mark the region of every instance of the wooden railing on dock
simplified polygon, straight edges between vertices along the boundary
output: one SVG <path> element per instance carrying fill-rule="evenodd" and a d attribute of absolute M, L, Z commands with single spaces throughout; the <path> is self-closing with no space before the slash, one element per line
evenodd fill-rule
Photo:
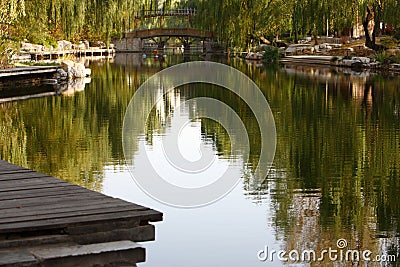
<path fill-rule="evenodd" d="M 116 53 L 114 48 L 91 48 L 87 49 L 83 49 L 63 50 L 56 50 L 34 51 L 30 51 L 26 53 L 30 54 L 32 60 L 45 59 L 55 59 L 61 57 L 63 57 L 69 55 L 73 55 L 78 57 L 82 57 L 84 56 L 89 57 L 98 56 L 103 57 L 112 56 Z"/>
<path fill-rule="evenodd" d="M 155 227 L 150 222 L 162 221 L 162 214 L 148 208 L 104 195 L 31 170 L 16 166 L 4 161 L 0 161 L 0 266 L 54 266 L 58 264 L 62 266 L 88 266 L 114 264 L 115 260 L 133 267 L 138 262 L 143 262 L 145 257 L 144 250 L 134 242 L 155 240 Z"/>

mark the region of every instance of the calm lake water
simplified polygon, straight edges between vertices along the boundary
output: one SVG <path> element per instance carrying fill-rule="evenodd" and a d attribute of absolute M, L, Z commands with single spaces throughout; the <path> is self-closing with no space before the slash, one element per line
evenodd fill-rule
<path fill-rule="evenodd" d="M 142 157 L 151 150 L 150 157 L 156 161 L 163 153 L 159 145 L 161 139 L 170 133 L 174 125 L 171 121 L 173 107 L 188 99 L 205 96 L 221 100 L 234 108 L 243 122 L 250 137 L 250 153 L 248 162 L 243 162 L 240 147 L 231 153 L 232 143 L 225 129 L 213 120 L 194 120 L 181 132 L 180 149 L 187 158 L 197 159 L 199 152 L 193 146 L 203 144 L 215 154 L 217 169 L 223 169 L 230 160 L 234 162 L 234 175 L 242 180 L 230 194 L 216 203 L 198 209 L 181 209 L 168 206 L 155 201 L 139 189 L 125 166 L 122 142 L 122 129 L 125 112 L 131 98 L 142 83 L 151 76 L 166 67 L 196 58 L 185 59 L 180 56 L 168 57 L 161 63 L 152 58 L 142 59 L 140 55 L 117 55 L 115 60 L 91 62 L 92 80 L 83 91 L 69 96 L 55 96 L 9 103 L 0 105 L 0 153 L 2 159 L 116 197 L 154 208 L 164 213 L 164 221 L 156 224 L 157 241 L 144 244 L 147 249 L 147 262 L 139 266 L 199 267 L 210 266 L 355 266 L 348 262 L 331 261 L 326 254 L 322 262 L 306 263 L 283 262 L 275 258 L 262 262 L 258 258 L 260 250 L 297 250 L 300 254 L 305 250 L 315 250 L 319 258 L 321 250 L 338 249 L 337 240 L 348 242 L 345 250 L 371 251 L 373 260 L 377 255 L 400 257 L 400 79 L 378 75 L 352 74 L 303 66 L 292 67 L 256 66 L 240 60 L 225 62 L 245 73 L 259 86 L 269 102 L 275 119 L 277 134 L 277 144 L 274 164 L 268 177 L 260 187 L 252 174 L 260 153 L 260 132 L 254 117 L 246 105 L 217 87 L 201 84 L 177 88 L 173 94 L 164 98 L 150 122 L 145 136 L 139 136 L 134 160 L 138 165 Z M 189 120 L 204 111 L 182 104 L 184 119 Z M 396 262 L 370 262 L 368 266 L 397 266 Z M 142 115 L 138 111 L 137 120 L 143 120 Z"/>

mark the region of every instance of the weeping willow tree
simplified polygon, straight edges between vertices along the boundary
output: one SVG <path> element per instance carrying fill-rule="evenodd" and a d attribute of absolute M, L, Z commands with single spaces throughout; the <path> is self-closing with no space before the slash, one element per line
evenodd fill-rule
<path fill-rule="evenodd" d="M 177 2 L 172 0 L 86 0 L 0 0 L 0 47 L 1 65 L 6 65 L 3 61 L 8 62 L 8 57 L 4 57 L 9 50 L 5 43 L 12 39 L 17 42 L 22 41 L 56 47 L 58 40 L 64 39 L 75 42 L 84 40 L 109 42 L 114 37 L 122 36 L 123 32 L 133 29 L 134 19 L 135 15 L 138 14 L 140 9 L 157 10 L 168 7 Z"/>
<path fill-rule="evenodd" d="M 198 14 L 192 21 L 192 25 L 200 29 L 209 30 L 218 33 L 219 38 L 229 46 L 245 48 L 257 44 L 261 40 L 278 38 L 284 34 L 289 33 L 294 40 L 306 35 L 318 36 L 327 34 L 348 35 L 352 28 L 361 18 L 368 26 L 371 20 L 375 22 L 375 29 L 370 33 L 368 27 L 364 27 L 367 31 L 367 45 L 372 48 L 381 23 L 394 26 L 397 30 L 400 26 L 400 5 L 398 0 L 345 0 L 337 2 L 326 0 L 223 0 L 218 1 L 208 0 L 69 0 L 3 0 L 1 4 L 1 36 L 9 34 L 9 25 L 15 23 L 13 27 L 19 38 L 36 43 L 55 46 L 55 40 L 66 39 L 73 41 L 88 40 L 94 40 L 110 41 L 112 37 L 122 36 L 123 31 L 133 29 L 134 17 L 143 9 L 154 11 L 171 7 L 181 7 L 196 8 Z"/>
<path fill-rule="evenodd" d="M 128 0 L 45 0 L 41 1 L 31 0 L 25 0 L 26 16 L 18 21 L 18 30 L 20 38 L 35 43 L 56 46 L 56 40 L 66 39 L 73 41 L 79 41 L 84 39 L 96 41 L 99 40 L 109 42 L 113 36 L 121 36 L 124 31 L 132 28 L 135 14 L 141 9 L 158 9 L 171 1 L 143 0 L 132 1 Z"/>
<path fill-rule="evenodd" d="M 24 0 L 2 0 L 0 3 L 0 37 L 1 37 L 0 41 L 2 41 L 10 36 L 11 29 L 14 23 L 18 18 L 20 16 L 25 14 L 25 5 Z"/>
<path fill-rule="evenodd" d="M 0 68 L 3 67 L 8 66 L 10 58 L 12 56 L 13 46 L 14 48 L 13 41 L 13 32 L 14 24 L 18 18 L 25 15 L 25 5 L 24 0 L 1 0 L 0 3 Z"/>
<path fill-rule="evenodd" d="M 247 47 L 259 42 L 265 37 L 271 40 L 288 32 L 295 41 L 306 35 L 314 37 L 324 35 L 349 36 L 353 27 L 362 19 L 375 20 L 375 34 L 382 23 L 390 25 L 397 29 L 400 25 L 399 21 L 400 15 L 399 1 L 393 0 L 346 0 L 340 1 L 318 0 L 263 0 L 259 1 L 251 0 L 222 0 L 217 2 L 210 0 L 201 0 L 197 1 L 188 1 L 198 9 L 198 15 L 195 21 L 198 27 L 217 32 L 222 40 L 226 40 L 229 46 Z"/>

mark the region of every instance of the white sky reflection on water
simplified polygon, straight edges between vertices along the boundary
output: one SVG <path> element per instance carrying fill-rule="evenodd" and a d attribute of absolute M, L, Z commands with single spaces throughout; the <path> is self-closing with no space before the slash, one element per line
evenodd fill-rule
<path fill-rule="evenodd" d="M 146 150 L 146 154 L 139 152 L 135 157 L 135 164 L 140 165 L 146 155 L 149 159 L 154 169 L 164 180 L 172 184 L 184 188 L 196 188 L 209 185 L 218 180 L 227 170 L 230 164 L 233 164 L 233 161 L 225 160 L 218 160 L 218 157 L 215 153 L 215 149 L 210 143 L 206 144 L 202 144 L 201 122 L 191 122 L 187 114 L 177 118 L 174 115 L 171 121 L 171 127 L 167 129 L 166 136 L 171 134 L 170 128 L 176 128 L 180 125 L 184 125 L 183 129 L 179 129 L 178 150 L 185 159 L 191 162 L 198 161 L 201 157 L 200 145 L 203 145 L 206 153 L 213 155 L 205 168 L 194 173 L 185 171 L 181 169 L 168 159 L 168 155 L 164 152 L 164 148 L 163 144 L 165 141 L 164 135 L 154 135 L 152 145 L 146 144 L 145 136 L 139 140 L 139 147 Z M 239 165 L 238 161 L 235 165 Z M 147 174 L 143 173 L 144 177 Z M 181 123 L 183 122 L 190 122 L 188 123 Z"/>
<path fill-rule="evenodd" d="M 224 198 L 211 205 L 195 209 L 180 209 L 164 205 L 151 198 L 141 191 L 130 176 L 129 172 L 115 173 L 111 170 L 107 170 L 103 186 L 103 193 L 162 211 L 164 215 L 164 221 L 156 224 L 156 241 L 143 243 L 147 251 L 147 261 L 139 266 L 204 267 L 241 266 L 251 267 L 256 266 L 284 266 L 279 262 L 260 262 L 257 258 L 257 252 L 268 245 L 270 249 L 279 250 L 280 246 L 275 240 L 275 233 L 270 224 L 271 213 L 269 210 L 271 206 L 268 197 L 260 207 L 244 197 L 243 190 L 240 184 Z"/>
<path fill-rule="evenodd" d="M 158 210 L 164 213 L 164 221 L 156 224 L 156 241 L 143 243 L 147 250 L 147 261 L 139 266 L 203 267 L 238 266 L 282 266 L 277 262 L 260 262 L 257 258 L 257 252 L 267 245 L 272 249 L 278 250 L 280 246 L 275 240 L 275 234 L 273 229 L 270 225 L 271 212 L 269 210 L 271 206 L 268 197 L 260 206 L 245 197 L 242 182 L 224 198 L 211 205 L 194 209 L 180 209 L 161 204 L 141 191 L 132 178 L 126 167 L 124 172 L 116 173 L 112 170 L 106 170 L 103 186 L 103 193 Z M 145 143 L 143 137 L 139 142 L 139 151 L 135 157 L 135 164 L 140 164 L 142 158 L 147 156 L 157 162 L 156 170 L 164 174 L 163 177 L 168 177 L 168 182 L 185 186 L 185 180 L 189 178 L 171 167 L 163 152 L 162 139 L 165 135 L 155 135 L 151 146 Z M 189 122 L 180 131 L 178 146 L 181 153 L 187 160 L 196 160 L 199 156 L 200 145 L 204 145 L 208 149 L 215 151 L 215 147 L 209 142 L 205 145 L 201 133 L 201 121 L 190 121 L 189 116 L 185 114 L 179 118 Z M 215 173 L 223 173 L 230 164 L 230 159 L 220 159 L 216 154 L 209 171 L 215 175 L 195 177 L 199 182 L 189 181 L 186 185 L 191 186 L 201 186 L 213 182 L 210 178 L 216 177 Z M 241 178 L 243 162 L 239 159 L 235 159 L 235 174 Z M 182 125 L 171 119 L 171 127 Z M 172 131 L 169 127 L 166 132 L 166 136 Z"/>

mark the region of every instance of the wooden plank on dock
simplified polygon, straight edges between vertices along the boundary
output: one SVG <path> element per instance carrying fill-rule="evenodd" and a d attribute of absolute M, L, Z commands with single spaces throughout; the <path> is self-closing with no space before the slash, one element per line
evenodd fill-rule
<path fill-rule="evenodd" d="M 31 171 L 31 170 L 18 166 L 11 164 L 8 163 L 8 162 L 0 160 L 0 172 L 16 171 L 20 171 L 24 170 L 27 171 Z"/>
<path fill-rule="evenodd" d="M 0 251 L 0 266 L 8 266 L 6 267 L 12 266 L 10 267 L 17 266 L 38 266 L 40 265 L 36 265 L 37 261 L 34 255 L 33 255 L 27 251 Z"/>
<path fill-rule="evenodd" d="M 0 175 L 8 174 L 21 173 L 26 173 L 33 172 L 33 171 L 21 168 L 22 169 L 16 170 L 0 170 Z"/>
<path fill-rule="evenodd" d="M 21 193 L 21 191 L 23 195 L 24 191 L 28 191 L 36 189 L 58 189 L 62 187 L 70 187 L 72 186 L 67 184 L 61 183 L 57 184 L 39 184 L 23 186 L 20 186 L 13 188 L 0 189 L 0 194 L 4 192 L 7 193 L 12 193 L 16 192 Z"/>
<path fill-rule="evenodd" d="M 75 212 L 77 214 L 85 213 L 89 211 L 93 214 L 96 210 L 100 213 L 107 212 L 108 208 L 113 208 L 113 212 L 120 210 L 143 210 L 147 209 L 138 205 L 131 206 L 122 201 L 108 200 L 107 199 L 89 203 L 83 203 L 80 205 L 77 203 L 70 204 L 62 203 L 53 205 L 45 206 L 41 206 L 31 207 L 27 209 L 21 208 L 17 208 L 5 210 L 2 210 L 2 213 L 8 218 L 0 218 L 0 224 L 9 221 L 15 222 L 19 221 L 32 220 L 32 216 L 35 216 L 35 220 L 43 218 L 66 217 L 75 216 Z M 57 214 L 54 214 L 54 209 L 57 209 Z"/>
<path fill-rule="evenodd" d="M 32 172 L 20 171 L 15 171 L 13 172 L 9 171 L 5 173 L 0 173 L 0 181 L 8 180 L 23 179 L 28 179 L 42 177 L 49 177 L 49 176 L 31 171 Z"/>
<path fill-rule="evenodd" d="M 73 194 L 77 194 L 81 193 L 86 192 L 85 189 L 81 188 L 77 188 L 72 186 L 67 186 L 69 187 L 57 188 L 48 188 L 32 189 L 27 191 L 17 192 L 10 191 L 8 192 L 2 192 L 0 195 L 0 201 L 7 200 L 27 199 L 31 199 L 39 197 L 47 197 L 54 196 L 61 197 L 65 195 Z"/>
<path fill-rule="evenodd" d="M 124 237 L 133 242 L 155 240 L 154 226 L 148 223 L 162 221 L 162 213 L 142 206 L 111 197 L 74 185 L 53 177 L 35 172 L 0 160 L 0 248 L 14 248 L 11 254 L 0 251 L 0 265 L 9 263 L 15 265 L 33 262 L 39 256 L 57 261 L 73 258 L 74 249 L 83 248 L 78 245 L 83 243 L 88 250 L 111 246 L 110 240 L 118 243 Z M 103 254 L 100 248 L 99 253 L 90 253 L 90 258 L 95 261 L 107 255 L 113 255 L 112 250 L 105 249 Z M 30 247 L 41 246 L 46 244 L 57 245 L 57 249 L 51 249 L 44 251 L 36 249 L 26 250 Z M 76 258 L 85 260 L 89 259 L 83 254 Z M 144 256 L 140 256 L 135 263 L 143 260 Z M 86 244 L 94 240 L 97 244 Z M 127 253 L 125 259 L 130 258 Z M 132 251 L 137 249 L 132 246 Z M 138 255 L 144 255 L 141 251 Z M 30 255 L 35 255 L 34 259 Z"/>
<path fill-rule="evenodd" d="M 4 250 L 0 251 L 0 267 L 17 267 L 24 266 L 28 267 L 51 266 L 76 267 L 77 266 L 132 266 L 136 263 L 145 261 L 145 249 L 134 242 L 127 240 L 83 245 L 70 243 L 66 243 L 62 245 L 51 245 L 29 248 L 21 251 L 15 250 Z"/>
<path fill-rule="evenodd" d="M 0 69 L 0 78 L 7 77 L 23 76 L 30 75 L 44 74 L 49 73 L 53 73 L 58 72 L 56 71 L 62 67 L 58 66 L 34 66 L 32 67 L 18 67 L 6 69 Z"/>
<path fill-rule="evenodd" d="M 41 220 L 37 220 L 18 222 L 7 223 L 0 225 L 0 235 L 8 233 L 25 232 L 40 231 L 58 229 L 64 229 L 70 226 L 75 226 L 80 224 L 101 222 L 105 223 L 109 221 L 113 221 L 123 219 L 134 219 L 138 221 L 149 222 L 156 222 L 162 220 L 162 214 L 155 214 L 154 211 L 146 210 L 140 211 L 136 210 L 118 211 L 108 213 L 100 212 L 97 209 L 94 214 L 90 212 L 82 213 L 75 216 L 59 218 L 45 218 Z"/>
<path fill-rule="evenodd" d="M 79 266 L 89 266 L 115 266 L 113 263 L 116 259 L 120 261 L 121 257 L 126 259 L 119 263 L 118 266 L 132 266 L 132 262 L 136 263 L 145 261 L 145 251 L 143 247 L 131 241 L 123 240 L 124 241 L 110 242 L 97 244 L 81 245 L 72 245 L 60 247 L 53 246 L 30 249 L 30 252 L 40 261 L 42 266 L 59 266 L 70 267 Z"/>
<path fill-rule="evenodd" d="M 32 178 L 30 179 L 24 179 L 18 180 L 14 179 L 6 180 L 2 180 L 0 177 L 0 191 L 2 189 L 19 187 L 32 185 L 47 184 L 68 184 L 60 180 L 56 180 L 49 176 L 32 176 Z"/>
<path fill-rule="evenodd" d="M 79 193 L 73 193 L 67 194 L 62 197 L 58 196 L 59 195 L 53 196 L 48 196 L 32 198 L 22 199 L 17 199 L 5 200 L 1 201 L 0 212 L 7 209 L 14 208 L 28 208 L 37 206 L 41 207 L 51 204 L 57 205 L 59 203 L 68 203 L 72 205 L 76 202 L 79 204 L 97 201 L 105 199 L 102 195 L 96 196 L 92 194 L 87 192 L 81 192 Z"/>

